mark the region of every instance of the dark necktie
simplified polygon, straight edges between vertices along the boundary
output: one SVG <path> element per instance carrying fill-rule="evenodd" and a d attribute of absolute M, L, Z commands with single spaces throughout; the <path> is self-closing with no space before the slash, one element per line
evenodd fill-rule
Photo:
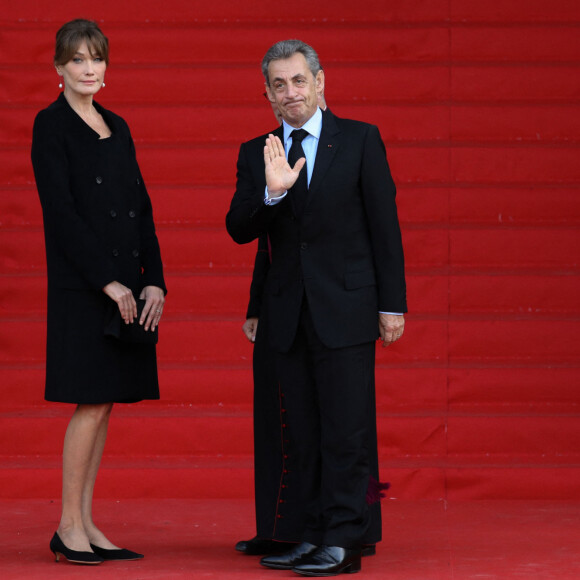
<path fill-rule="evenodd" d="M 306 204 L 308 191 L 307 174 L 307 168 L 305 163 L 301 170 L 298 179 L 290 190 L 292 196 L 294 200 L 297 215 L 301 215 Z M 292 139 L 292 144 L 288 156 L 288 161 L 292 169 L 296 162 L 305 155 L 301 142 L 309 133 L 303 129 L 292 130 L 290 135 Z"/>

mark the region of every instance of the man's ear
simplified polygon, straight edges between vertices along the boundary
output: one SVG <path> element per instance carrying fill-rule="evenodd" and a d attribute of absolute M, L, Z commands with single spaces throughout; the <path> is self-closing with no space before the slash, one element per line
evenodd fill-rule
<path fill-rule="evenodd" d="M 325 82 L 325 78 L 324 71 L 320 70 L 317 74 L 315 79 L 316 83 L 316 93 L 321 96 L 324 92 Z"/>

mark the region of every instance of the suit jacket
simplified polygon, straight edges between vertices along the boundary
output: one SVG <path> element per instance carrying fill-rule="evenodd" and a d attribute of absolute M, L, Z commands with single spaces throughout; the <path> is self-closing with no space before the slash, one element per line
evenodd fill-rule
<path fill-rule="evenodd" d="M 306 206 L 301 216 L 295 212 L 291 192 L 275 206 L 264 205 L 265 177 L 263 150 L 266 134 L 241 145 L 238 159 L 236 189 L 226 220 L 227 230 L 236 243 L 247 243 L 266 233 L 271 243 L 271 264 L 266 284 L 266 297 L 270 327 L 270 342 L 275 349 L 285 352 L 291 347 L 296 333 L 303 297 L 307 298 L 312 319 L 320 340 L 329 348 L 338 348 L 374 341 L 378 336 L 378 311 L 407 312 L 403 250 L 395 200 L 396 191 L 387 162 L 385 149 L 377 126 L 336 117 L 329 111 L 324 111 L 320 138 Z M 273 133 L 282 139 L 283 131 L 281 126 Z"/>
<path fill-rule="evenodd" d="M 32 159 L 37 187 L 43 212 L 49 286 L 74 289 L 101 289 L 115 279 L 137 292 L 145 285 L 154 285 L 166 290 L 159 247 L 153 220 L 151 203 L 137 163 L 133 141 L 128 126 L 122 118 L 94 103 L 112 132 L 112 137 L 103 140 L 76 114 L 61 93 L 57 101 L 38 113 L 33 127 Z"/>

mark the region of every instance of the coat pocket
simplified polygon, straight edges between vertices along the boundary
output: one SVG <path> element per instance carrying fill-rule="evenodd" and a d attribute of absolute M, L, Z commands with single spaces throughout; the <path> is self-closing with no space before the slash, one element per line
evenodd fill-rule
<path fill-rule="evenodd" d="M 344 277 L 345 285 L 346 290 L 352 290 L 363 287 L 376 285 L 376 281 L 375 274 L 373 270 L 365 270 L 367 271 L 353 272 L 347 272 Z"/>

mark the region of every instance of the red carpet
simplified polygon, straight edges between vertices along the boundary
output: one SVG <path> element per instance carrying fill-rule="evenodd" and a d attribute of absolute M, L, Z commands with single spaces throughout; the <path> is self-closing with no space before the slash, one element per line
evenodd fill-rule
<path fill-rule="evenodd" d="M 64 562 L 56 563 L 47 546 L 57 524 L 58 505 L 48 500 L 0 501 L 0 569 L 5 580 L 83 578 L 122 578 L 127 580 L 213 578 L 218 580 L 300 578 L 292 572 L 266 570 L 258 565 L 259 558 L 240 555 L 233 550 L 236 541 L 251 535 L 252 504 L 249 500 L 221 501 L 215 500 L 97 501 L 95 512 L 103 528 L 122 545 L 145 552 L 145 559 L 137 562 L 117 563 L 111 562 L 89 569 Z M 464 580 L 485 578 L 492 580 L 576 580 L 580 575 L 580 502 L 518 501 L 447 502 L 439 501 L 384 501 L 384 541 L 379 545 L 376 556 L 364 558 L 361 577 L 370 580 Z"/>

